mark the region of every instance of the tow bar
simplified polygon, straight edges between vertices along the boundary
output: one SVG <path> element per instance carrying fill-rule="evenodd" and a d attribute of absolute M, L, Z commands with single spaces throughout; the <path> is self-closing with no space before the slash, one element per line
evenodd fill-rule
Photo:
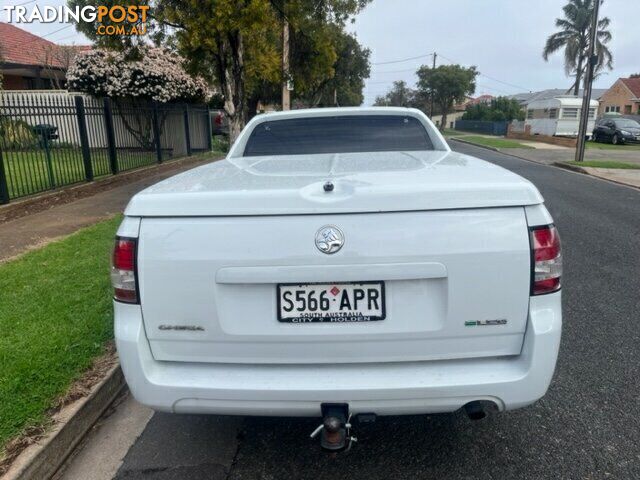
<path fill-rule="evenodd" d="M 322 419 L 322 424 L 317 427 L 309 436 L 313 439 L 320 435 L 320 444 L 322 449 L 328 452 L 335 453 L 350 450 L 353 443 L 357 443 L 357 438 L 352 435 L 352 431 L 351 417 L 348 404 L 334 404 L 326 403 L 321 405 Z"/>

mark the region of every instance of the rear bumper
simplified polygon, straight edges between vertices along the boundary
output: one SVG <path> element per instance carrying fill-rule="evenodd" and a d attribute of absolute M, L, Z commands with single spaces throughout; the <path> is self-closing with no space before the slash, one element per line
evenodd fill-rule
<path fill-rule="evenodd" d="M 496 403 L 501 411 L 527 406 L 541 398 L 546 392 L 554 372 L 561 334 L 561 293 L 531 298 L 528 323 L 521 354 L 517 356 L 461 360 L 375 364 L 263 365 L 160 362 L 153 359 L 144 331 L 140 306 L 115 303 L 115 336 L 123 371 L 132 393 L 138 401 L 157 410 L 181 413 L 202 413 L 240 415 L 290 416 L 320 416 L 320 403 L 348 403 L 353 413 L 372 412 L 382 415 L 417 414 L 455 411 L 472 400 L 487 400 Z"/>

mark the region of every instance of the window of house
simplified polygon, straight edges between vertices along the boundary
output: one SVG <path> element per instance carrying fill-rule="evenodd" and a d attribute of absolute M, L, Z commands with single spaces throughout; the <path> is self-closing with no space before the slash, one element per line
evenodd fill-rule
<path fill-rule="evenodd" d="M 557 117 L 558 109 L 556 108 L 553 108 L 549 109 L 549 118 L 552 119 L 556 119 Z"/>
<path fill-rule="evenodd" d="M 632 106 L 630 105 L 625 105 L 624 109 L 624 113 L 627 114 L 631 114 L 632 112 Z"/>
<path fill-rule="evenodd" d="M 562 118 L 567 119 L 577 119 L 579 110 L 577 107 L 573 107 L 569 108 L 563 108 L 562 114 Z"/>
<path fill-rule="evenodd" d="M 596 109 L 594 108 L 589 108 L 589 118 L 593 118 L 595 117 Z"/>
<path fill-rule="evenodd" d="M 527 111 L 527 119 L 533 119 L 534 117 L 534 110 L 530 109 L 528 110 Z"/>

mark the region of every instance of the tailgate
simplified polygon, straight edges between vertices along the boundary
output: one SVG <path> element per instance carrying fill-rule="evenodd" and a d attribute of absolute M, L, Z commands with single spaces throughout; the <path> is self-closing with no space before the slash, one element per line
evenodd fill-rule
<path fill-rule="evenodd" d="M 411 361 L 511 355 L 520 353 L 527 318 L 530 282 L 530 250 L 524 209 L 520 207 L 368 214 L 240 217 L 144 218 L 141 223 L 138 258 L 140 291 L 145 328 L 155 359 L 173 361 L 248 363 L 323 363 Z M 359 322 L 295 322 L 283 314 L 280 303 L 287 288 L 292 299 L 297 291 L 309 292 L 315 288 L 307 284 L 318 284 L 327 291 L 374 287 L 385 305 L 371 304 L 371 317 Z M 334 224 L 344 234 L 344 247 L 330 255 L 321 252 L 314 241 L 319 228 Z"/>

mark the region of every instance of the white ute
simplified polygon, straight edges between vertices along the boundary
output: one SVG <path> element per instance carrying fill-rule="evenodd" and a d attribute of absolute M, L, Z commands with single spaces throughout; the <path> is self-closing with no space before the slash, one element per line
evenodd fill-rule
<path fill-rule="evenodd" d="M 472 418 L 478 418 L 489 404 L 501 411 L 527 406 L 545 395 L 554 371 L 561 336 L 561 255 L 558 235 L 538 189 L 518 175 L 476 158 L 452 152 L 430 120 L 418 110 L 400 108 L 345 108 L 306 110 L 261 115 L 250 121 L 225 159 L 180 174 L 138 193 L 127 207 L 114 249 L 115 335 L 123 371 L 135 399 L 157 410 L 179 413 L 297 416 L 363 416 L 452 412 L 464 406 Z"/>

